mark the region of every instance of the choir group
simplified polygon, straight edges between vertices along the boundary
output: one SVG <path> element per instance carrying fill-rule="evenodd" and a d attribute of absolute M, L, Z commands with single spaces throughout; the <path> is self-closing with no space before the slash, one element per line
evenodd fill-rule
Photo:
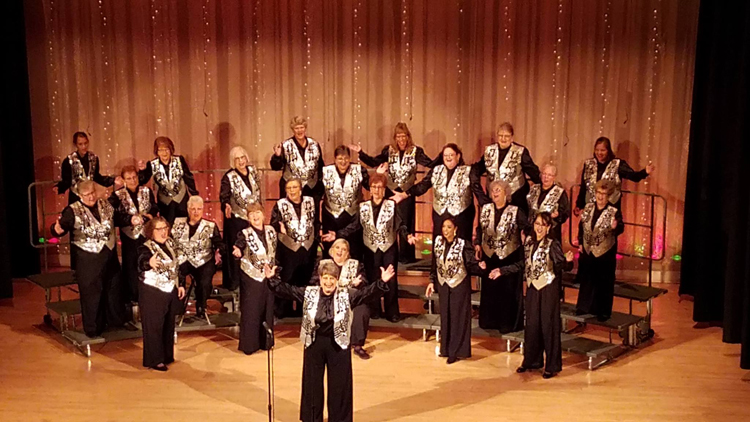
<path fill-rule="evenodd" d="M 62 162 L 62 180 L 55 186 L 59 194 L 69 191 L 69 204 L 51 228 L 54 237 L 70 233 L 71 263 L 79 287 L 84 333 L 90 337 L 98 336 L 108 327 L 122 326 L 131 319 L 131 304 L 138 303 L 144 337 L 143 366 L 164 372 L 173 360 L 175 316 L 183 312 L 186 276 L 192 277 L 197 315 L 204 316 L 214 274 L 220 266 L 225 289 L 239 289 L 241 315 L 239 349 L 247 355 L 274 346 L 263 326 L 273 327 L 275 318 L 302 317 L 300 336 L 304 349 L 300 420 L 319 421 L 323 416 L 323 376 L 328 369 L 328 409 L 330 421 L 352 420 L 352 376 L 351 351 L 364 360 L 371 357 L 365 346 L 370 318 L 399 321 L 397 266 L 415 260 L 415 198 L 432 189 L 433 253 L 427 296 L 438 293 L 441 328 L 440 353 L 449 364 L 471 356 L 471 275 L 481 276 L 480 327 L 507 333 L 525 329 L 524 361 L 516 372 L 541 369 L 546 379 L 561 371 L 560 281 L 563 272 L 573 268 L 573 252 L 563 253 L 560 229 L 572 212 L 568 194 L 556 180 L 557 169 L 551 162 L 538 169 L 528 149 L 514 141 L 513 126 L 506 122 L 498 127 L 495 141 L 473 165 L 466 164 L 460 146 L 449 142 L 434 161 L 415 143 L 405 122 L 396 124 L 391 143 L 372 157 L 355 145 L 336 147 L 333 164 L 325 165 L 321 145 L 307 135 L 307 120 L 295 116 L 289 124 L 294 135 L 274 147 L 270 167 L 282 172 L 278 189 L 286 195 L 275 203 L 268 224 L 261 200 L 261 178 L 244 147 L 234 147 L 229 154 L 230 169 L 222 176 L 220 198 L 223 217 L 223 235 L 216 222 L 204 218 L 204 205 L 185 157 L 175 154 L 175 144 L 167 137 L 155 138 L 152 160 L 124 167 L 118 177 L 103 176 L 86 134 L 79 131 L 72 136 L 76 150 Z M 579 194 L 572 213 L 581 217 L 578 232 L 580 251 L 577 278 L 581 285 L 576 312 L 609 319 L 612 309 L 618 235 L 624 231 L 620 205 L 622 179 L 641 181 L 655 169 L 651 164 L 639 172 L 614 155 L 608 137 L 595 140 L 593 157 L 584 161 Z M 109 199 L 97 198 L 95 184 L 115 187 Z M 115 228 L 120 229 L 122 263 L 117 259 Z M 417 165 L 430 169 L 417 183 Z M 478 203 L 478 223 L 475 229 L 475 197 Z M 351 152 L 357 154 L 360 164 L 351 163 Z M 363 200 L 362 189 L 369 190 L 369 200 Z M 486 190 L 480 182 L 486 173 Z"/>

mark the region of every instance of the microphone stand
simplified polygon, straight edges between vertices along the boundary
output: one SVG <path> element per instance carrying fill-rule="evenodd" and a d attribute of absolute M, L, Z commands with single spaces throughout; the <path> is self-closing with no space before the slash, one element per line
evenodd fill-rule
<path fill-rule="evenodd" d="M 267 341 L 270 346 L 267 348 L 267 376 L 268 390 L 267 403 L 268 421 L 273 422 L 273 351 L 275 339 L 273 331 L 265 321 L 262 324 L 266 332 Z"/>

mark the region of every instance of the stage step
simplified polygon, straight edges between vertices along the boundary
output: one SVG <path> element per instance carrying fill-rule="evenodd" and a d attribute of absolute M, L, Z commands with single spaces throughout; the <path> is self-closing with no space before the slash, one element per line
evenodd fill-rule
<path fill-rule="evenodd" d="M 605 321 L 599 321 L 596 316 L 590 314 L 576 315 L 576 305 L 571 303 L 561 303 L 561 316 L 563 320 L 572 321 L 585 324 L 604 327 L 611 330 L 621 332 L 633 325 L 640 323 L 644 318 L 640 316 L 617 312 L 613 312 L 610 318 Z"/>
<path fill-rule="evenodd" d="M 668 293 L 667 289 L 645 286 L 647 285 L 634 284 L 616 280 L 614 290 L 614 296 L 617 297 L 640 302 L 646 302 L 659 296 Z M 576 273 L 564 273 L 562 283 L 563 287 L 568 288 L 580 289 L 580 283 L 575 282 Z"/>
<path fill-rule="evenodd" d="M 588 369 L 593 370 L 606 363 L 612 360 L 626 351 L 626 347 L 571 334 L 561 333 L 561 347 L 563 351 L 576 354 L 584 355 L 588 357 Z M 507 349 L 512 350 L 510 342 L 514 342 L 521 345 L 521 350 L 523 350 L 524 336 L 524 331 L 518 331 L 500 336 L 508 342 Z"/>
<path fill-rule="evenodd" d="M 54 272 L 31 275 L 27 277 L 28 280 L 44 289 L 48 289 L 76 284 L 73 271 L 63 271 L 61 272 Z"/>

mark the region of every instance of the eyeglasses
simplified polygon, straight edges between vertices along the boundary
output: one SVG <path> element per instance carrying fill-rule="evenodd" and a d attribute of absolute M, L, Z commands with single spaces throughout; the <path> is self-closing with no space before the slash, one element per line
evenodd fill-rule
<path fill-rule="evenodd" d="M 158 147 L 157 152 L 161 153 L 162 152 L 170 152 L 171 154 L 171 150 L 168 148 L 159 148 Z"/>
<path fill-rule="evenodd" d="M 372 185 L 370 186 L 371 190 L 384 190 L 385 188 L 385 186 L 381 185 Z"/>
<path fill-rule="evenodd" d="M 534 226 L 537 227 L 547 227 L 549 226 L 541 222 L 534 222 Z"/>
<path fill-rule="evenodd" d="M 156 227 L 152 230 L 157 231 L 164 231 L 168 230 L 169 227 L 167 226 L 163 226 L 159 227 Z"/>

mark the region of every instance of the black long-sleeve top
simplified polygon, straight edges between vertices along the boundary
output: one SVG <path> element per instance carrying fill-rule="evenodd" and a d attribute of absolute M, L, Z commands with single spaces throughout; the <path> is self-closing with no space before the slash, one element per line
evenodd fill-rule
<path fill-rule="evenodd" d="M 638 182 L 648 177 L 648 174 L 645 169 L 636 172 L 625 160 L 620 159 L 620 164 L 618 170 L 618 176 L 622 179 L 630 180 L 634 182 Z M 581 171 L 581 188 L 576 200 L 576 208 L 583 209 L 586 205 L 586 191 L 585 168 Z M 595 158 L 597 165 L 597 181 L 601 180 L 604 171 L 611 160 L 603 163 L 600 162 Z"/>
<path fill-rule="evenodd" d="M 141 280 L 143 279 L 143 274 L 148 271 L 152 270 L 150 263 L 150 260 L 154 254 L 146 245 L 140 245 L 137 250 L 138 257 L 137 262 Z M 171 254 L 168 248 L 158 242 L 154 241 L 155 244 L 168 256 L 172 259 L 177 258 Z M 179 287 L 185 287 L 186 283 L 186 280 L 181 271 L 179 271 Z"/>
<path fill-rule="evenodd" d="M 369 284 L 365 274 L 365 270 L 364 263 L 360 260 L 355 278 L 359 276 L 362 281 L 356 288 Z M 320 277 L 318 271 L 319 266 L 322 259 L 318 258 L 316 261 L 312 277 L 309 283 L 311 285 L 318 285 L 320 281 Z M 342 266 L 337 263 L 333 259 L 329 259 L 338 266 L 341 271 Z"/>
<path fill-rule="evenodd" d="M 617 226 L 613 231 L 615 236 L 618 236 L 624 232 L 624 227 L 622 214 L 620 209 L 617 209 L 615 215 L 615 219 L 617 222 Z M 594 212 L 591 223 L 593 228 L 606 207 L 600 210 L 595 204 L 594 208 Z M 578 238 L 578 243 L 581 247 L 583 245 L 584 231 L 584 223 L 582 219 L 579 223 Z"/>
<path fill-rule="evenodd" d="M 174 157 L 179 159 L 183 170 L 182 178 L 185 184 L 190 196 L 198 195 L 199 193 L 196 187 L 194 176 L 191 171 L 184 157 L 175 154 Z M 138 172 L 139 182 L 142 185 L 147 183 L 153 175 L 153 171 L 150 162 L 148 162 L 145 169 Z M 159 159 L 160 166 L 164 168 L 165 175 L 170 178 L 170 173 L 169 169 L 170 163 L 166 163 L 166 164 Z"/>
<path fill-rule="evenodd" d="M 530 222 L 524 211 L 519 207 L 516 214 L 516 223 L 519 233 L 528 231 L 528 227 L 532 227 L 533 222 Z M 501 208 L 495 207 L 494 220 L 493 227 L 496 228 L 504 212 L 509 204 L 507 202 L 506 205 Z M 477 224 L 477 227 L 475 233 L 474 245 L 481 245 L 483 238 L 483 229 L 481 224 Z"/>
<path fill-rule="evenodd" d="M 70 205 L 65 207 L 61 214 L 61 218 L 59 220 L 60 225 L 64 232 L 60 233 L 56 232 L 54 222 L 50 227 L 50 231 L 54 237 L 61 237 L 74 229 L 75 221 L 75 214 Z M 113 220 L 115 227 L 125 227 L 131 224 L 131 216 L 115 212 L 113 216 Z M 97 220 L 101 221 L 98 209 L 98 202 L 92 206 L 89 206 L 82 203 L 92 214 Z"/>
<path fill-rule="evenodd" d="M 373 157 L 360 150 L 358 155 L 361 162 L 370 167 L 375 168 L 381 164 L 389 161 L 389 152 L 390 146 L 385 146 L 379 154 Z M 415 146 L 416 149 L 415 154 L 415 159 L 418 165 L 431 168 L 438 164 L 442 163 L 442 156 L 433 161 L 424 151 L 420 146 Z M 405 151 L 399 149 L 399 159 L 403 159 Z"/>
<path fill-rule="evenodd" d="M 358 213 L 358 218 L 354 218 L 346 227 L 336 232 L 336 238 L 346 238 L 362 229 L 361 217 L 361 213 Z M 408 233 L 408 229 L 405 223 L 402 219 L 396 206 L 394 214 L 396 233 L 394 236 L 402 235 L 407 237 Z M 372 202 L 373 220 L 376 225 L 383 204 L 385 200 L 384 200 L 377 204 L 373 201 Z"/>
<path fill-rule="evenodd" d="M 283 223 L 282 216 L 277 203 L 273 207 L 270 224 L 278 233 L 281 233 L 281 226 Z M 315 238 L 318 242 L 320 239 L 321 224 L 319 216 L 319 210 L 315 208 L 313 219 L 313 230 Z M 302 219 L 301 211 L 301 207 L 305 197 L 303 196 L 299 204 L 290 200 L 289 202 L 293 205 L 296 214 L 299 219 Z"/>
<path fill-rule="evenodd" d="M 287 164 L 286 156 L 283 151 L 281 155 L 272 154 L 270 161 L 271 169 L 276 171 L 283 170 Z M 322 170 L 325 165 L 321 148 L 317 164 L 317 170 L 318 180 L 322 180 Z M 293 139 L 300 155 L 304 159 L 306 150 L 310 145 L 309 141 L 306 146 L 302 147 L 299 143 L 295 136 L 289 139 Z M 318 146 L 320 149 L 320 144 L 318 142 Z"/>
<path fill-rule="evenodd" d="M 72 175 L 72 169 L 68 158 L 66 157 L 61 164 L 61 181 L 56 184 L 59 194 L 62 194 L 73 186 Z M 101 175 L 98 159 L 93 168 L 94 173 L 92 179 L 97 183 L 105 187 L 111 187 L 114 183 L 115 177 L 111 176 L 105 176 Z M 89 159 L 93 155 L 88 153 L 83 156 L 78 156 L 86 175 L 89 176 Z"/>
<path fill-rule="evenodd" d="M 554 238 L 550 246 L 549 256 L 553 264 L 553 270 L 556 274 L 560 274 L 563 271 L 570 271 L 573 267 L 573 261 L 567 261 L 562 249 L 561 243 Z M 526 258 L 517 262 L 500 268 L 501 275 L 512 274 L 525 271 Z M 526 242 L 533 242 L 533 247 L 531 251 L 531 254 L 535 253 L 541 241 L 537 239 L 535 234 L 526 238 Z"/>
<path fill-rule="evenodd" d="M 570 216 L 570 204 L 567 193 L 564 189 L 563 192 L 558 201 L 558 216 L 553 218 L 558 227 L 565 223 Z M 537 207 L 541 205 L 554 185 L 546 190 L 540 186 L 541 188 L 540 194 L 536 205 Z M 530 213 L 529 216 L 529 226 L 533 226 L 533 221 L 530 220 L 536 217 Z"/>
<path fill-rule="evenodd" d="M 481 185 L 481 176 L 488 172 L 483 155 L 477 162 L 472 165 L 472 169 L 471 182 L 472 190 L 481 206 L 491 201 L 491 200 Z M 524 147 L 524 150 L 521 157 L 521 165 L 523 173 L 535 184 L 541 183 L 540 170 L 531 157 L 528 149 Z M 498 162 L 501 166 L 511 147 L 503 149 L 498 146 Z"/>
<path fill-rule="evenodd" d="M 315 318 L 315 323 L 317 327 L 316 334 L 326 336 L 333 337 L 334 307 L 334 301 L 335 294 L 325 295 L 321 289 L 318 303 L 318 307 Z M 349 288 L 349 302 L 352 309 L 361 304 L 366 303 L 385 292 L 389 290 L 388 285 L 380 279 L 376 282 L 360 288 Z M 277 275 L 272 278 L 266 280 L 270 289 L 278 297 L 304 302 L 305 286 L 292 286 L 287 283 L 281 281 Z"/>
<path fill-rule="evenodd" d="M 475 253 L 471 245 L 471 242 L 465 240 L 464 247 L 462 252 L 464 265 L 468 275 L 475 275 L 480 276 L 484 274 L 486 270 L 483 270 L 479 267 L 478 262 L 475 257 Z M 439 285 L 437 273 L 437 261 L 438 257 L 433 252 L 430 275 L 430 280 L 433 284 L 434 288 L 437 289 Z M 444 253 L 447 254 L 456 239 L 455 237 L 453 241 L 449 242 L 444 237 L 445 245 Z"/>
<path fill-rule="evenodd" d="M 220 198 L 222 214 L 223 214 L 227 204 L 230 203 L 232 196 L 232 189 L 228 174 L 234 170 L 230 168 L 223 176 L 221 180 L 220 191 Z M 240 177 L 244 184 L 252 191 L 252 186 L 249 179 L 250 175 L 249 169 L 244 175 L 239 171 L 236 172 Z M 259 173 L 254 172 L 256 185 L 260 187 L 261 183 Z"/>

